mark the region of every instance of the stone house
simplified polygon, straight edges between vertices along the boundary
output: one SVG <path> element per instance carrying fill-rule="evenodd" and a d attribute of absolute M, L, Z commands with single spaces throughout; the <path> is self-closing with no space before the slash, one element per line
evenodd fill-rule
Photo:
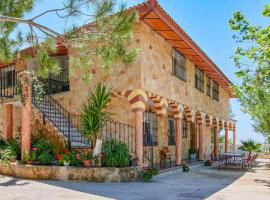
<path fill-rule="evenodd" d="M 228 151 L 228 133 L 233 130 L 234 146 L 235 151 L 236 135 L 236 121 L 228 118 L 229 108 L 229 101 L 233 96 L 230 81 L 213 62 L 156 1 L 151 0 L 128 9 L 138 11 L 139 18 L 133 29 L 133 38 L 129 45 L 140 49 L 140 53 L 134 64 L 128 67 L 120 63 L 116 63 L 108 70 L 103 69 L 97 61 L 91 66 L 77 70 L 73 74 L 69 73 L 68 60 L 69 56 L 64 48 L 60 46 L 55 56 L 61 61 L 62 71 L 58 76 L 50 76 L 46 82 L 46 88 L 48 92 L 41 106 L 37 106 L 33 100 L 33 111 L 32 130 L 45 132 L 47 136 L 57 142 L 62 143 L 69 137 L 73 146 L 79 146 L 86 143 L 86 139 L 80 134 L 78 121 L 81 107 L 88 93 L 88 89 L 99 82 L 110 84 L 113 88 L 112 100 L 110 106 L 110 111 L 114 113 L 113 119 L 103 128 L 104 138 L 116 138 L 125 141 L 139 159 L 139 163 L 151 161 L 158 163 L 168 161 L 179 166 L 182 160 L 189 160 L 189 149 L 198 150 L 198 159 L 203 160 L 210 157 L 211 151 L 211 136 L 214 136 L 214 154 L 218 155 L 218 129 L 225 129 L 225 151 Z M 0 134 L 8 138 L 19 136 L 21 132 L 21 106 L 13 97 L 14 90 L 11 86 L 15 81 L 16 72 L 22 69 L 35 70 L 35 59 L 28 62 L 18 61 L 12 63 L 0 65 L 1 74 L 0 91 L 1 102 L 0 107 Z M 82 75 L 89 72 L 92 76 L 90 83 L 83 82 Z M 160 152 L 165 147 L 169 147 L 164 161 L 160 157 Z"/>

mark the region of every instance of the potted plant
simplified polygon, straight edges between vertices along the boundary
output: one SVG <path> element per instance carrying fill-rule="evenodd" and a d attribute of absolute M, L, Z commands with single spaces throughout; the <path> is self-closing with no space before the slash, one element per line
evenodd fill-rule
<path fill-rule="evenodd" d="M 28 153 L 29 152 L 24 152 L 23 159 L 23 163 L 28 164 L 26 165 L 31 165 L 34 160 L 36 160 L 36 152 L 35 151 L 31 151 Z"/>
<path fill-rule="evenodd" d="M 197 156 L 197 149 L 194 148 L 189 150 L 189 154 L 190 160 L 196 160 Z"/>
<path fill-rule="evenodd" d="M 183 172 L 189 172 L 189 167 L 186 163 L 184 165 L 183 163 L 182 170 L 183 168 Z"/>
<path fill-rule="evenodd" d="M 93 158 L 92 154 L 93 153 L 88 151 L 84 151 L 79 154 L 79 158 L 77 159 L 81 160 L 84 167 L 91 167 L 91 162 Z"/>
<path fill-rule="evenodd" d="M 143 180 L 145 181 L 149 181 L 149 180 L 153 179 L 154 176 L 158 175 L 158 171 L 157 167 L 152 164 L 149 166 L 143 167 L 142 174 Z"/>

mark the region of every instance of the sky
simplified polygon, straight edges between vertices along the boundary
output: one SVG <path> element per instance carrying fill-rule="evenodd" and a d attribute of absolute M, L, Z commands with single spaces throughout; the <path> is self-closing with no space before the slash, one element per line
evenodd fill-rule
<path fill-rule="evenodd" d="M 270 23 L 262 17 L 261 12 L 266 3 L 270 4 L 270 0 L 159 0 L 160 4 L 169 14 L 201 48 L 218 66 L 223 72 L 227 76 L 235 83 L 239 83 L 239 82 L 234 74 L 236 68 L 230 57 L 233 55 L 236 44 L 232 38 L 233 32 L 229 29 L 228 20 L 230 19 L 234 12 L 239 10 L 245 13 L 250 22 L 259 25 L 265 25 Z M 252 121 L 248 115 L 241 112 L 239 103 L 237 99 L 231 99 L 232 110 L 238 120 L 237 127 L 237 143 L 245 139 L 253 139 L 259 142 L 264 143 L 264 138 L 259 134 L 254 132 L 252 126 Z M 83 24 L 85 20 L 79 19 L 69 22 L 58 20 L 56 16 L 52 14 L 49 14 L 39 19 L 38 22 L 54 29 L 60 32 L 69 25 L 75 23 Z M 42 0 L 36 5 L 33 11 L 26 16 L 27 17 L 35 16 L 43 11 L 54 8 L 62 8 L 61 3 L 64 0 Z M 127 6 L 131 6 L 143 2 L 142 0 L 123 0 Z M 228 137 L 232 138 L 232 133 L 230 133 Z"/>

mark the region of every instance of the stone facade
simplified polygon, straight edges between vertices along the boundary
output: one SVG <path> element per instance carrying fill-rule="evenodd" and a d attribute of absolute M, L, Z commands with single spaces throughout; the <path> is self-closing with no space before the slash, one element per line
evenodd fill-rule
<path fill-rule="evenodd" d="M 172 73 L 172 59 L 173 49 L 169 43 L 142 21 L 138 20 L 133 30 L 134 35 L 129 47 L 136 47 L 140 49 L 140 53 L 135 62 L 131 66 L 126 66 L 120 63 L 114 63 L 110 69 L 104 69 L 96 59 L 93 59 L 92 65 L 87 68 L 83 68 L 71 69 L 70 78 L 70 91 L 62 93 L 56 94 L 53 97 L 70 112 L 77 115 L 80 114 L 81 106 L 85 101 L 89 89 L 99 82 L 107 83 L 113 87 L 113 92 L 122 95 L 114 95 L 108 109 L 113 113 L 113 120 L 134 126 L 135 124 L 135 117 L 134 110 L 126 94 L 131 94 L 126 91 L 132 91 L 139 90 L 148 95 L 154 95 L 164 99 L 164 105 L 170 107 L 168 102 L 176 102 L 184 107 L 188 107 L 191 110 L 210 115 L 216 119 L 228 120 L 229 96 L 222 87 L 219 87 L 219 102 L 213 99 L 195 88 L 194 78 L 195 74 L 195 66 L 190 60 L 186 60 L 187 73 L 186 74 L 187 80 L 183 81 L 176 77 Z M 158 116 L 158 145 L 154 147 L 154 160 L 159 163 L 159 152 L 162 147 L 168 145 L 168 115 L 174 115 L 171 108 L 166 108 L 165 114 L 162 109 L 162 116 Z M 193 121 L 189 123 L 188 134 L 187 138 L 182 138 L 182 158 L 188 158 L 188 152 L 191 147 L 198 148 L 199 144 L 198 135 L 198 131 L 196 124 L 194 132 L 195 137 L 191 137 L 191 124 L 197 123 L 196 119 L 192 115 Z M 205 121 L 203 126 L 204 132 L 204 147 L 205 157 L 209 157 L 211 150 L 211 125 L 206 126 Z M 42 128 L 40 122 L 36 119 L 32 122 L 34 129 L 45 130 L 50 136 L 55 134 L 51 134 L 52 128 Z M 150 108 L 158 112 L 152 97 L 145 100 L 146 109 Z M 36 70 L 34 59 L 27 64 L 27 70 Z M 175 145 L 168 146 L 173 160 L 175 160 Z M 85 82 L 82 75 L 88 73 L 92 75 L 90 82 Z M 1 116 L 0 123 L 0 134 L 3 124 L 3 119 Z M 183 111 L 180 117 L 183 118 L 188 114 Z M 0 107 L 0 116 L 4 115 Z"/>

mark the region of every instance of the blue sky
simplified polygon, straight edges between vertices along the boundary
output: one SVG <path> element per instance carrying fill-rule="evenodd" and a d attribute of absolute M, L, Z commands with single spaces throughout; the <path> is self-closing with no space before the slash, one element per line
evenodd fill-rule
<path fill-rule="evenodd" d="M 171 16 L 189 35 L 207 54 L 233 82 L 237 83 L 238 81 L 234 74 L 235 68 L 233 63 L 230 58 L 233 54 L 236 45 L 232 38 L 233 32 L 229 29 L 228 21 L 234 12 L 238 10 L 243 11 L 251 22 L 257 24 L 264 25 L 268 23 L 261 15 L 261 11 L 266 3 L 270 3 L 270 1 L 262 0 L 180 0 L 159 0 L 160 4 Z M 233 111 L 235 114 L 238 121 L 237 130 L 237 137 L 238 143 L 243 139 L 252 138 L 263 143 L 264 140 L 262 136 L 254 132 L 251 126 L 252 122 L 248 115 L 241 112 L 238 100 L 233 98 L 231 101 Z M 56 20 L 56 16 L 52 15 L 47 15 L 39 20 L 39 22 L 57 30 L 60 32 L 66 27 L 66 21 Z M 52 8 L 61 7 L 62 0 L 54 1 L 44 1 L 39 2 L 35 7 L 34 11 L 27 16 L 33 16 L 45 10 Z M 129 6 L 142 2 L 142 0 L 125 0 L 126 4 Z M 81 23 L 84 21 L 78 18 L 75 23 Z M 68 24 L 72 24 L 74 22 L 68 22 Z"/>

